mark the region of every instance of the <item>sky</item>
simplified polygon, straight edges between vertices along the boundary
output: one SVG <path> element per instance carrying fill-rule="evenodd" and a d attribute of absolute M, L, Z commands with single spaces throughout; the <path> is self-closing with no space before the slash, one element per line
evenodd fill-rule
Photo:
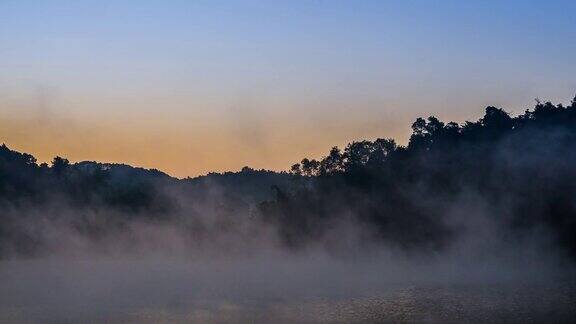
<path fill-rule="evenodd" d="M 434 115 L 446 121 L 478 120 L 487 105 L 499 106 L 516 115 L 533 105 L 535 98 L 568 104 L 576 93 L 576 1 L 489 0 L 485 1 L 342 1 L 338 0 L 242 1 L 167 1 L 0 0 L 0 141 L 12 148 L 33 154 L 41 161 L 50 161 L 56 154 L 75 161 L 92 160 L 123 163 L 162 170 L 178 178 L 238 169 L 247 166 L 284 171 L 304 157 L 320 158 L 333 146 L 343 146 L 350 141 L 386 137 L 405 144 L 410 134 L 410 125 L 416 117 Z"/>

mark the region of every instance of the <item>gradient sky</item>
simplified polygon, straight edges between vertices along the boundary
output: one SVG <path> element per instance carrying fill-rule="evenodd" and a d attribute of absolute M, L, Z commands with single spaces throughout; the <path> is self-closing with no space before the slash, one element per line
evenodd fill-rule
<path fill-rule="evenodd" d="M 319 158 L 334 145 L 342 146 L 351 140 L 392 137 L 405 144 L 410 132 L 410 123 L 417 117 L 433 114 L 445 120 L 479 119 L 486 105 L 501 106 L 516 114 L 533 105 L 534 98 L 568 103 L 576 92 L 576 1 L 361 1 L 316 0 L 300 1 L 88 1 L 74 0 L 66 1 L 0 0 L 0 141 L 15 149 L 32 153 L 44 162 L 59 154 L 73 161 L 88 160 L 123 163 L 160 169 L 178 177 L 193 176 L 212 171 L 236 170 L 244 166 L 282 170 L 306 156 Z"/>

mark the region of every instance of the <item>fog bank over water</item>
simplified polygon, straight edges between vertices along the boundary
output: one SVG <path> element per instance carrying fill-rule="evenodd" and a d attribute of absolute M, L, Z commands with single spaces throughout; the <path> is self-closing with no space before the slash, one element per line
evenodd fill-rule
<path fill-rule="evenodd" d="M 576 292 L 573 263 L 543 242 L 530 238 L 512 243 L 488 230 L 484 233 L 466 236 L 441 252 L 426 254 L 389 248 L 367 238 L 366 232 L 349 223 L 334 228 L 325 241 L 297 251 L 286 249 L 272 231 L 262 231 L 254 237 L 223 233 L 211 236 L 204 242 L 194 242 L 181 227 L 148 224 L 135 224 L 119 233 L 110 235 L 95 242 L 61 228 L 50 228 L 46 244 L 51 247 L 38 257 L 17 257 L 0 261 L 0 320 L 17 323 L 44 322 L 67 322 L 154 323 L 159 321 L 207 323 L 266 323 L 270 322 L 289 323 L 380 322 L 384 323 L 415 322 L 498 322 L 540 322 L 551 319 L 565 321 L 574 315 Z M 341 241 L 336 245 L 327 243 L 336 238 Z"/>

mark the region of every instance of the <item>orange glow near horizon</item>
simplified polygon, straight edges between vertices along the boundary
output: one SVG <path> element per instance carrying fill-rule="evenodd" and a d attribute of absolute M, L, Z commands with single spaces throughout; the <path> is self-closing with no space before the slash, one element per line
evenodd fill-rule
<path fill-rule="evenodd" d="M 387 137 L 402 138 L 400 130 L 396 130 L 396 134 L 385 132 L 377 125 L 369 125 L 365 122 L 351 120 L 343 124 L 336 121 L 328 122 L 321 128 L 307 123 L 273 122 L 265 129 L 255 129 L 245 124 L 246 129 L 230 127 L 220 124 L 211 125 L 200 128 L 190 124 L 158 120 L 145 122 L 133 123 L 129 125 L 109 121 L 75 122 L 63 119 L 46 121 L 30 119 L 8 119 L 0 117 L 0 141 L 8 145 L 11 149 L 32 154 L 41 162 L 50 162 L 55 155 L 67 158 L 72 162 L 92 161 L 128 164 L 134 166 L 158 169 L 178 178 L 192 177 L 212 172 L 237 171 L 244 166 L 280 171 L 288 170 L 290 165 L 305 157 L 319 158 L 327 152 L 331 146 L 337 145 L 341 147 L 353 139 L 375 138 L 386 133 Z"/>

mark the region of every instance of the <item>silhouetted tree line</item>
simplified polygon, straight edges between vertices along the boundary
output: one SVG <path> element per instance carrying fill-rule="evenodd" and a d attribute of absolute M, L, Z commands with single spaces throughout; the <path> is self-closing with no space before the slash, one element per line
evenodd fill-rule
<path fill-rule="evenodd" d="M 461 219 L 472 218 L 480 209 L 510 233 L 519 236 L 536 229 L 544 229 L 574 257 L 576 257 L 576 97 L 568 107 L 538 102 L 533 110 L 513 118 L 501 108 L 487 107 L 484 116 L 476 122 L 445 123 L 433 116 L 426 119 L 418 118 L 412 125 L 413 132 L 407 146 L 399 146 L 391 139 L 352 142 L 342 150 L 334 146 L 321 161 L 306 158 L 291 167 L 291 173 L 298 177 L 315 179 L 290 191 L 276 187 L 277 198 L 261 204 L 260 208 L 265 219 L 274 224 L 287 244 L 298 247 L 322 235 L 338 218 L 351 217 L 372 231 L 373 235 L 391 244 L 407 249 L 416 248 L 440 249 L 459 235 L 459 231 L 446 218 L 447 213 Z"/>
<path fill-rule="evenodd" d="M 45 231 L 42 224 L 47 223 L 72 228 L 77 232 L 93 240 L 105 239 L 107 234 L 125 231 L 132 221 L 142 221 L 160 224 L 174 224 L 189 231 L 192 240 L 210 240 L 210 235 L 221 230 L 233 231 L 239 220 L 249 220 L 255 203 L 273 198 L 269 188 L 273 183 L 285 187 L 291 180 L 292 176 L 284 171 L 280 173 L 264 170 L 256 170 L 246 167 L 238 172 L 214 173 L 191 179 L 178 180 L 159 171 L 132 167 L 127 165 L 90 162 L 71 163 L 65 158 L 55 157 L 49 165 L 45 163 L 39 164 L 32 155 L 11 150 L 5 145 L 0 145 L 0 257 L 8 253 L 23 255 L 42 253 Z"/>
<path fill-rule="evenodd" d="M 287 246 L 297 249 L 320 240 L 343 219 L 362 227 L 367 241 L 375 240 L 409 251 L 440 250 L 462 235 L 462 229 L 454 225 L 454 220 L 467 221 L 481 214 L 487 215 L 512 237 L 521 237 L 537 230 L 546 233 L 576 259 L 576 101 L 568 107 L 538 102 L 533 109 L 514 117 L 497 107 L 487 107 L 484 116 L 475 122 L 445 123 L 435 117 L 419 118 L 412 125 L 413 132 L 407 146 L 398 145 L 392 138 L 352 142 L 342 150 L 334 146 L 320 161 L 306 158 L 291 167 L 290 173 L 243 168 L 240 172 L 212 173 L 198 178 L 178 180 L 159 171 L 132 167 L 127 165 L 90 162 L 71 163 L 64 158 L 56 157 L 51 164 L 38 164 L 34 156 L 10 150 L 6 145 L 0 146 L 0 257 L 4 254 L 6 245 L 19 254 L 33 254 L 41 249 L 43 242 L 38 230 L 21 224 L 41 224 L 47 218 L 63 220 L 82 234 L 94 239 L 105 238 L 108 231 L 122 231 L 133 220 L 143 220 L 154 223 L 173 222 L 189 231 L 194 240 L 208 240 L 219 231 L 240 231 L 246 221 L 261 226 L 261 221 L 271 226 Z M 256 230 L 250 236 L 260 235 Z"/>
<path fill-rule="evenodd" d="M 9 203 L 16 206 L 42 203 L 52 200 L 62 200 L 74 206 L 104 205 L 111 206 L 127 211 L 136 211 L 143 208 L 160 212 L 169 208 L 169 197 L 164 197 L 154 184 L 160 181 L 169 181 L 169 177 L 160 171 L 139 169 L 123 165 L 102 164 L 93 162 L 83 162 L 76 164 L 71 164 L 66 158 L 55 157 L 49 167 L 46 163 L 38 165 L 36 159 L 31 155 L 10 150 L 4 143 L 0 148 L 0 203 L 5 204 Z"/>

